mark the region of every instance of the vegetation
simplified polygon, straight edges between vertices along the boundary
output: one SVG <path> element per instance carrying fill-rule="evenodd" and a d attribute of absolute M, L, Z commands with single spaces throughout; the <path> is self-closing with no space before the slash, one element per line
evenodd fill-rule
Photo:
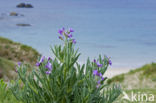
<path fill-rule="evenodd" d="M 156 80 L 156 63 L 151 63 L 153 64 L 148 64 L 140 68 L 135 70 L 132 70 L 128 73 L 131 74 L 138 72 L 143 72 L 140 74 L 140 78 L 143 78 L 141 79 L 146 78 L 151 78 L 152 80 Z"/>
<path fill-rule="evenodd" d="M 141 79 L 138 80 L 142 81 L 143 79 L 142 77 L 151 79 L 153 82 L 149 84 L 148 88 L 146 85 L 146 87 L 142 86 L 143 87 L 139 88 L 132 89 L 135 87 L 133 85 L 133 88 L 127 89 L 128 85 L 131 86 L 132 86 L 131 81 L 127 82 L 129 81 L 125 82 L 127 83 L 127 88 L 126 85 L 123 89 L 123 91 L 125 91 L 130 97 L 132 90 L 135 93 L 143 93 L 154 94 L 155 98 L 156 96 L 156 90 L 154 86 L 152 89 L 152 85 L 156 82 L 153 80 L 155 75 L 154 73 L 156 72 L 154 72 L 156 67 L 156 63 L 151 63 L 153 64 L 148 64 L 140 68 L 132 70 L 130 72 L 116 76 L 110 79 L 108 79 L 108 81 L 111 80 L 110 84 L 114 82 L 117 82 L 121 84 L 122 85 L 123 85 L 128 75 L 134 76 L 134 75 L 139 73 L 141 77 L 137 77 Z M 6 96 L 8 97 L 3 99 L 7 102 L 2 102 L 5 103 L 18 103 L 21 101 L 17 101 L 13 95 L 11 94 L 13 93 L 8 93 L 10 94 Z M 126 100 L 123 100 L 123 96 L 125 95 L 121 94 L 113 103 L 139 103 L 137 102 L 134 101 L 134 102 Z M 0 101 L 2 101 L 2 97 L 4 96 L 1 96 L 2 93 L 4 95 L 7 93 L 3 93 L 5 92 L 1 90 L 3 90 L 5 89 L 1 87 L 3 86 L 0 86 L 2 89 L 0 89 L 1 92 L 0 93 L 1 93 L 0 96 Z M 141 102 L 144 103 L 155 103 L 155 100 L 154 102 L 150 102 L 146 101 L 148 102 Z M 140 86 L 139 82 L 136 82 L 137 87 L 136 85 L 137 88 L 138 86 L 139 84 Z M 143 84 L 145 85 L 149 83 L 149 82 L 150 81 L 145 81 L 148 82 Z M 137 79 L 132 80 L 134 81 Z M 140 72 L 142 73 L 140 74 L 139 72 Z M 144 74 L 145 73 L 147 74 Z"/>
<path fill-rule="evenodd" d="M 156 63 L 152 63 L 150 64 L 144 65 L 143 67 L 129 71 L 128 73 L 121 74 L 113 77 L 113 78 L 107 80 L 107 83 L 110 84 L 115 82 L 120 84 L 122 87 L 123 91 L 125 91 L 130 97 L 132 92 L 136 93 L 140 93 L 153 94 L 155 98 L 156 96 Z M 126 100 L 124 100 L 121 98 L 125 95 L 121 94 L 119 97 L 114 103 L 139 103 L 135 101 L 134 102 Z M 155 101 L 143 101 L 145 102 L 140 102 L 143 103 L 155 103 Z"/>
<path fill-rule="evenodd" d="M 125 74 L 120 74 L 122 75 L 115 76 L 110 79 L 107 80 L 107 83 L 110 84 L 113 82 L 122 82 L 125 78 L 124 79 Z"/>
<path fill-rule="evenodd" d="M 107 80 L 107 83 L 110 84 L 113 82 L 117 82 L 121 84 L 123 84 L 121 85 L 125 88 L 132 89 L 147 88 L 156 88 L 156 63 L 153 63 L 145 65 L 143 67 L 133 70 L 129 71 L 128 73 L 122 74 L 115 76 L 112 78 Z M 140 85 L 137 84 L 139 83 Z M 135 79 L 135 83 L 134 81 Z"/>
<path fill-rule="evenodd" d="M 22 62 L 26 62 L 31 64 L 35 64 L 37 60 L 40 55 L 36 50 L 31 47 L 30 47 L 26 45 L 20 44 L 21 43 L 14 42 L 8 39 L 1 37 L 0 38 L 0 57 L 7 58 L 5 59 L 11 60 L 15 62 L 22 61 Z"/>
<path fill-rule="evenodd" d="M 86 64 L 80 65 L 77 61 L 80 55 L 80 53 L 78 53 L 78 49 L 76 50 L 75 51 L 74 47 L 76 43 L 76 40 L 72 38 L 72 34 L 70 33 L 74 31 L 72 29 L 67 30 L 67 32 L 63 29 L 59 30 L 60 35 L 59 38 L 64 42 L 64 46 L 58 45 L 54 46 L 52 50 L 55 56 L 55 58 L 47 58 L 43 55 L 40 60 L 36 63 L 37 69 L 33 69 L 32 73 L 27 74 L 27 69 L 28 69 L 27 65 L 22 64 L 18 64 L 17 69 L 18 77 L 15 83 L 11 83 L 11 90 L 17 100 L 21 101 L 24 103 L 111 103 L 120 95 L 121 91 L 120 87 L 119 86 L 114 84 L 113 86 L 108 85 L 107 86 L 105 81 L 107 78 L 103 76 L 109 65 L 111 65 L 111 61 L 108 57 L 104 56 L 104 58 L 100 55 L 98 59 L 94 59 L 94 61 L 91 61 L 88 59 Z"/>
<path fill-rule="evenodd" d="M 13 95 L 10 89 L 7 88 L 7 84 L 2 80 L 0 80 L 0 103 L 23 103 L 18 101 L 17 101 L 15 97 Z"/>
<path fill-rule="evenodd" d="M 0 78 L 2 78 L 4 79 L 0 80 L 0 103 L 23 103 L 21 102 L 16 100 L 16 99 L 9 88 L 8 88 L 7 84 L 3 81 L 4 80 L 6 81 L 11 80 L 12 80 L 16 79 L 17 75 L 17 73 L 15 71 L 15 66 L 16 66 L 18 61 L 24 61 L 25 63 L 29 63 L 26 65 L 30 68 L 37 60 L 38 56 L 40 56 L 40 54 L 34 49 L 28 46 L 15 42 L 12 41 L 8 39 L 1 37 L 0 38 Z"/>
<path fill-rule="evenodd" d="M 34 65 L 35 64 L 37 60 L 40 55 L 36 50 L 31 47 L 15 42 L 12 41 L 8 39 L 1 37 L 0 38 L 0 78 L 2 78 L 2 76 L 5 81 L 8 80 L 15 79 L 15 78 L 17 74 L 15 72 L 15 64 L 16 66 L 17 62 L 22 61 L 31 65 Z"/>
<path fill-rule="evenodd" d="M 5 58 L 0 57 L 0 78 L 4 77 L 5 81 L 7 78 L 7 80 L 12 79 L 14 79 L 16 74 L 15 71 L 15 63 L 13 61 L 5 59 Z"/>
<path fill-rule="evenodd" d="M 11 88 L 8 88 L 7 84 L 2 80 L 0 80 L 0 103 L 52 103 L 110 103 L 138 103 L 138 101 L 133 102 L 128 100 L 123 99 L 123 92 L 121 95 L 121 90 L 119 86 L 113 84 L 118 82 L 121 86 L 123 91 L 127 93 L 128 96 L 130 96 L 132 92 L 136 93 L 144 93 L 153 94 L 156 98 L 156 63 L 153 63 L 145 65 L 143 67 L 132 70 L 127 73 L 121 74 L 107 80 L 107 78 L 103 76 L 108 67 L 111 63 L 110 59 L 107 57 L 102 58 L 100 55 L 98 59 L 91 61 L 88 59 L 86 64 L 80 65 L 77 61 L 80 55 L 77 50 L 74 49 L 74 46 L 76 43 L 75 39 L 73 39 L 71 34 L 72 30 L 66 31 L 63 29 L 58 32 L 61 34 L 59 37 L 64 43 L 63 48 L 61 45 L 55 46 L 52 50 L 55 56 L 53 59 L 42 56 L 40 60 L 36 64 L 37 69 L 33 69 L 33 71 L 28 73 L 27 71 L 32 70 L 32 68 L 36 68 L 29 65 L 25 65 L 25 63 L 20 63 L 16 65 L 17 73 L 15 71 L 15 65 L 18 58 L 12 55 L 11 58 L 15 57 L 15 59 L 9 59 L 6 55 L 0 58 L 0 75 L 7 74 L 6 76 L 13 79 L 16 74 L 18 77 L 11 81 L 9 84 Z M 0 39 L 0 50 L 7 49 L 11 49 L 11 47 L 16 47 L 16 49 L 20 47 L 20 51 L 29 52 L 32 48 L 27 46 L 16 43 L 4 38 Z M 151 101 L 144 101 L 140 103 L 155 103 L 155 101 L 151 102 Z M 28 58 L 28 62 L 32 62 Z M 15 72 L 7 72 L 11 70 Z M 16 62 L 11 61 L 15 60 Z"/>

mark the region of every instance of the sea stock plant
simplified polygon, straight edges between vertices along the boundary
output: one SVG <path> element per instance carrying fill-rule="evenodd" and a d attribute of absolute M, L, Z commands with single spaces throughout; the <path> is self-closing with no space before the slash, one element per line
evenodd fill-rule
<path fill-rule="evenodd" d="M 0 79 L 0 103 L 22 103 L 18 101 L 17 101 L 15 97 L 13 96 L 11 91 L 8 87 L 7 83 L 4 82 L 3 79 Z"/>
<path fill-rule="evenodd" d="M 71 29 L 66 30 L 63 28 L 58 31 L 59 35 L 59 39 L 63 41 L 63 46 L 61 45 L 55 45 L 53 49 L 52 47 L 51 49 L 56 58 L 50 58 L 52 57 L 46 58 L 45 56 L 41 56 L 39 61 L 36 64 L 32 72 L 27 72 L 27 66 L 22 63 L 19 62 L 17 67 L 18 79 L 13 83 L 11 83 L 11 87 L 9 88 L 13 91 L 12 92 L 17 99 L 17 100 L 21 101 L 25 103 L 111 103 L 120 95 L 121 91 L 120 86 L 113 84 L 115 85 L 107 85 L 105 82 L 107 78 L 104 75 L 108 67 L 108 66 L 112 64 L 111 59 L 105 56 L 102 58 L 101 54 L 98 59 L 94 59 L 92 62 L 88 57 L 86 64 L 81 65 L 78 63 L 78 59 L 80 55 L 80 53 L 78 53 L 78 49 L 75 50 L 75 47 L 76 41 L 73 37 L 72 32 L 73 34 L 74 30 L 70 28 Z"/>
<path fill-rule="evenodd" d="M 7 88 L 7 84 L 2 80 L 0 80 L 0 101 L 2 101 L 2 103 L 5 99 L 8 93 L 8 92 L 6 88 Z"/>

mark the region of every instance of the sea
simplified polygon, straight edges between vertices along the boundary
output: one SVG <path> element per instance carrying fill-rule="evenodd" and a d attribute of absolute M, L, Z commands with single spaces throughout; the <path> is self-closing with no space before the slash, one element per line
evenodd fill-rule
<path fill-rule="evenodd" d="M 74 48 L 78 48 L 81 55 L 79 59 L 79 63 L 85 63 L 88 57 L 92 60 L 98 57 L 99 54 L 103 55 L 107 55 L 112 61 L 112 66 L 108 67 L 115 69 L 120 68 L 131 69 L 140 67 L 145 64 L 149 63 L 156 62 L 156 0 L 0 0 L 0 36 L 5 37 L 18 42 L 31 46 L 40 52 L 42 55 L 54 57 L 50 47 L 55 45 L 62 44 L 62 41 L 58 39 L 58 30 L 63 27 L 67 29 L 72 28 L 74 29 L 73 38 L 75 38 L 77 42 Z M 15 6 L 21 3 L 25 3 L 32 4 L 34 8 L 18 8 Z M 11 11 L 20 14 L 19 16 L 10 16 Z M 15 25 L 18 24 L 29 24 L 32 26 L 26 26 L 24 27 Z"/>

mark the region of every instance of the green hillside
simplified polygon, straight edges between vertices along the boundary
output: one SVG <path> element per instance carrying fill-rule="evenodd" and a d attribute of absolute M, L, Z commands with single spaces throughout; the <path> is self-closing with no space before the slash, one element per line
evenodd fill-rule
<path fill-rule="evenodd" d="M 29 46 L 25 45 L 15 42 L 12 41 L 8 39 L 1 37 L 0 38 L 0 57 L 7 58 L 5 59 L 16 61 L 16 62 L 21 61 L 23 62 L 24 61 L 31 64 L 35 64 L 38 57 L 40 55 L 36 50 Z"/>
<path fill-rule="evenodd" d="M 128 73 L 122 74 L 115 76 L 107 81 L 109 83 L 116 82 L 120 83 L 123 87 L 123 88 L 130 89 L 148 88 L 156 88 L 156 63 L 151 63 L 153 64 L 148 64 L 140 68 L 133 70 L 129 71 Z"/>
<path fill-rule="evenodd" d="M 6 80 L 10 79 L 14 79 L 15 75 L 16 75 L 15 70 L 15 66 L 19 61 L 22 62 L 32 65 L 34 65 L 37 61 L 37 60 L 40 55 L 36 50 L 29 46 L 18 43 L 2 37 L 0 37 L 0 78 L 2 78 L 2 77 Z"/>
<path fill-rule="evenodd" d="M 124 92 L 125 91 L 130 97 L 132 92 L 133 92 L 137 94 L 137 93 L 142 94 L 140 93 L 144 94 L 143 93 L 149 94 L 153 94 L 155 98 L 155 101 L 152 102 L 148 101 L 137 102 L 135 101 L 136 102 L 128 101 L 124 101 L 122 100 L 123 94 L 121 94 L 117 101 L 114 103 L 155 103 L 156 101 L 156 63 L 151 63 L 153 64 L 148 64 L 143 66 L 143 67 L 133 70 L 132 70 L 127 73 L 125 73 L 115 76 L 107 81 L 108 84 L 113 83 L 115 82 L 120 84 Z"/>
<path fill-rule="evenodd" d="M 10 60 L 8 60 L 4 58 L 0 57 L 0 78 L 2 78 L 2 77 L 6 79 L 6 78 L 9 79 L 7 78 L 12 78 L 12 80 L 15 76 L 16 75 L 15 72 L 12 71 L 15 71 L 15 62 L 14 62 Z"/>

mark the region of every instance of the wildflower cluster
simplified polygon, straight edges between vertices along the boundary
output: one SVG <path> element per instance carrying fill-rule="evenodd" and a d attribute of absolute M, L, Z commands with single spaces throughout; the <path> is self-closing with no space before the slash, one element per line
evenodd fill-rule
<path fill-rule="evenodd" d="M 45 56 L 42 56 L 39 62 L 36 63 L 36 66 L 40 66 L 43 61 L 45 60 Z"/>
<path fill-rule="evenodd" d="M 49 57 L 47 62 L 45 66 L 45 68 L 48 70 L 45 72 L 47 75 L 51 74 L 52 70 L 52 64 L 51 63 L 52 59 Z M 42 64 L 46 58 L 44 57 L 46 56 L 42 56 L 39 62 L 36 63 L 36 65 L 38 68 L 41 64 L 42 66 Z"/>
<path fill-rule="evenodd" d="M 76 40 L 71 38 L 73 37 L 72 33 L 75 31 L 71 28 L 68 28 L 70 29 L 66 31 L 64 27 L 63 28 L 58 30 L 59 35 L 60 33 L 59 39 L 64 40 L 64 36 L 66 40 L 67 39 L 70 39 L 71 42 L 75 44 L 76 44 Z"/>
<path fill-rule="evenodd" d="M 43 55 L 36 64 L 32 72 L 28 72 L 28 66 L 23 64 L 24 63 L 18 63 L 17 70 L 18 75 L 18 79 L 13 84 L 12 82 L 11 88 L 12 92 L 17 99 L 17 100 L 21 101 L 25 103 L 110 103 L 114 101 L 119 95 L 121 91 L 120 89 L 121 88 L 116 85 L 111 86 L 106 84 L 105 80 L 108 78 L 104 76 L 104 75 L 109 65 L 113 65 L 112 64 L 111 60 L 107 57 L 105 55 L 103 60 L 101 54 L 98 59 L 96 59 L 92 63 L 88 57 L 86 64 L 81 65 L 78 63 L 78 59 L 80 55 L 80 53 L 78 53 L 78 48 L 76 51 L 74 48 L 74 44 L 76 44 L 76 40 L 74 39 L 72 33 L 75 31 L 72 29 L 65 30 L 65 28 L 63 28 L 58 31 L 59 35 L 59 38 L 64 42 L 64 46 L 58 45 L 57 45 L 52 48 L 51 49 L 55 57 L 51 59 L 51 57 L 47 58 Z"/>
<path fill-rule="evenodd" d="M 97 86 L 96 87 L 99 88 L 101 85 L 107 79 L 107 77 L 103 77 L 103 75 L 105 73 L 103 70 L 105 69 L 103 68 L 103 64 L 98 62 L 96 59 L 93 60 L 93 62 L 96 66 L 95 66 L 97 69 L 93 70 L 93 75 L 98 77 L 98 79 L 100 78 L 100 80 L 97 81 Z M 107 65 L 108 66 L 108 64 L 110 65 L 112 65 L 112 63 L 110 59 L 106 58 L 106 59 L 108 59 L 108 60 L 106 60 L 106 62 L 108 62 Z M 105 61 L 105 59 L 102 60 Z M 102 71 L 100 72 L 100 71 Z M 102 72 L 102 73 L 101 73 Z"/>

